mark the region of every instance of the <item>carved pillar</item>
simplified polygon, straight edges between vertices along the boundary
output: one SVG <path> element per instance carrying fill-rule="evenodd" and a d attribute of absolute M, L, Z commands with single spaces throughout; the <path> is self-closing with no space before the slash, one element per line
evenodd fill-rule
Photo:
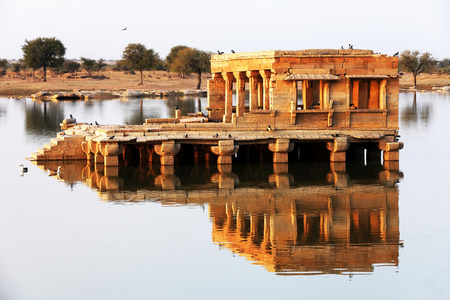
<path fill-rule="evenodd" d="M 234 76 L 236 79 L 236 107 L 236 111 L 237 117 L 243 117 L 245 112 L 245 83 L 247 78 L 245 72 L 234 72 Z"/>
<path fill-rule="evenodd" d="M 387 80 L 385 79 L 383 79 L 380 84 L 379 96 L 380 98 L 380 109 L 387 109 L 386 104 L 387 106 L 386 97 L 386 92 Z"/>
<path fill-rule="evenodd" d="M 104 158 L 100 151 L 100 143 L 95 141 L 90 140 L 92 141 L 89 142 L 90 146 L 90 149 L 91 151 L 94 155 L 95 164 L 100 164 L 104 163 Z"/>
<path fill-rule="evenodd" d="M 273 163 L 288 163 L 288 152 L 292 151 L 294 147 L 294 143 L 290 143 L 290 139 L 277 139 L 275 143 L 269 143 L 268 145 L 268 149 L 273 152 Z"/>
<path fill-rule="evenodd" d="M 161 166 L 162 165 L 174 165 L 174 157 L 178 152 L 180 149 L 180 144 L 175 143 L 175 141 L 171 140 L 173 141 L 165 141 L 160 145 L 155 145 L 154 147 L 155 151 L 160 157 Z"/>
<path fill-rule="evenodd" d="M 346 160 L 346 149 L 347 151 L 349 145 L 347 137 L 335 137 L 334 142 L 330 142 L 326 143 L 326 147 L 330 152 L 330 162 L 345 162 Z"/>
<path fill-rule="evenodd" d="M 86 157 L 88 161 L 93 161 L 95 158 L 94 152 L 93 154 L 90 147 L 90 141 L 85 141 L 81 143 L 82 152 L 83 151 L 86 155 Z"/>
<path fill-rule="evenodd" d="M 269 110 L 270 108 L 270 99 L 269 86 L 270 82 L 271 72 L 270 70 L 260 70 L 260 74 L 263 79 L 263 104 L 264 102 L 263 109 L 265 110 Z"/>
<path fill-rule="evenodd" d="M 253 111 L 258 109 L 258 80 L 259 72 L 257 71 L 247 71 L 247 76 L 249 79 L 249 89 L 250 95 L 249 93 L 250 104 L 249 111 Z"/>
<path fill-rule="evenodd" d="M 212 146 L 210 147 L 211 151 L 212 152 L 218 156 L 217 164 L 219 165 L 226 164 L 232 164 L 232 155 L 234 155 L 239 150 L 239 146 L 238 145 L 234 145 L 234 140 L 221 140 L 218 142 L 218 146 Z"/>
<path fill-rule="evenodd" d="M 116 142 L 110 142 L 106 143 L 100 143 L 100 151 L 104 158 L 104 162 L 105 166 L 118 166 L 119 162 L 119 157 L 118 159 L 119 154 L 121 154 L 123 150 L 123 146 L 120 144 Z"/>
<path fill-rule="evenodd" d="M 233 87 L 234 77 L 232 73 L 222 73 L 222 77 L 224 78 L 225 82 L 225 112 L 223 118 L 223 122 L 226 123 L 230 123 L 231 121 L 232 111 L 233 105 L 232 100 L 233 102 Z"/>

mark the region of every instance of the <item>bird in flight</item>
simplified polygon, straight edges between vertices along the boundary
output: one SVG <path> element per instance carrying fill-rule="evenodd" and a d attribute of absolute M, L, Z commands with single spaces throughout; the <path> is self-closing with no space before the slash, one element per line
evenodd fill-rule
<path fill-rule="evenodd" d="M 123 31 L 127 30 L 127 27 L 126 27 L 122 29 L 120 30 Z"/>

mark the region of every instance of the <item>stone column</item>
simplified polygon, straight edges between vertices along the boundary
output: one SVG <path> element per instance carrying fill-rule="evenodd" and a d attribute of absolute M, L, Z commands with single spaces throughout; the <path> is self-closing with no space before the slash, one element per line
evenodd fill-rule
<path fill-rule="evenodd" d="M 89 143 L 91 152 L 94 154 L 94 158 L 95 164 L 100 164 L 104 163 L 104 158 L 100 151 L 100 143 L 95 141 L 90 141 Z"/>
<path fill-rule="evenodd" d="M 95 158 L 94 152 L 93 154 L 90 147 L 90 143 L 89 141 L 85 141 L 81 143 L 82 152 L 83 151 L 86 155 L 87 161 L 93 161 Z"/>
<path fill-rule="evenodd" d="M 236 79 L 237 84 L 236 85 L 236 111 L 237 117 L 243 117 L 245 112 L 245 83 L 247 78 L 245 72 L 234 72 L 234 76 Z"/>
<path fill-rule="evenodd" d="M 288 152 L 292 151 L 294 147 L 294 143 L 290 143 L 290 139 L 277 139 L 275 143 L 269 143 L 268 145 L 268 149 L 273 152 L 273 163 L 288 163 Z"/>
<path fill-rule="evenodd" d="M 390 170 L 398 170 L 399 168 L 399 150 L 403 149 L 404 144 L 402 143 L 404 142 L 380 142 L 379 145 L 379 149 L 383 151 L 383 165 L 385 169 Z"/>
<path fill-rule="evenodd" d="M 231 121 L 232 111 L 233 105 L 232 100 L 233 102 L 233 87 L 234 77 L 232 73 L 223 73 L 222 76 L 224 78 L 225 82 L 225 112 L 223 118 L 223 122 L 226 123 L 230 123 Z"/>
<path fill-rule="evenodd" d="M 333 142 L 327 142 L 326 145 L 327 148 L 330 152 L 330 162 L 345 162 L 346 160 L 346 150 L 347 150 L 349 146 L 347 137 L 336 137 Z"/>
<path fill-rule="evenodd" d="M 212 74 L 213 78 L 207 81 L 207 88 L 208 92 L 207 105 L 209 109 L 209 118 L 212 120 L 222 120 L 224 115 L 225 107 L 225 101 L 226 83 L 224 79 L 220 73 L 216 73 Z"/>
<path fill-rule="evenodd" d="M 258 80 L 259 72 L 257 71 L 248 71 L 246 72 L 248 79 L 249 77 L 249 89 L 250 93 L 249 95 L 250 101 L 250 106 L 249 110 L 251 111 L 258 110 Z"/>
<path fill-rule="evenodd" d="M 104 158 L 104 162 L 105 166 L 118 166 L 119 162 L 119 160 L 118 156 L 122 153 L 123 149 L 122 145 L 116 142 L 109 142 L 105 143 L 100 143 L 100 151 Z"/>
<path fill-rule="evenodd" d="M 141 165 L 147 164 L 148 160 L 149 162 L 148 151 L 148 146 L 145 144 L 138 144 L 136 146 L 139 151 L 140 160 L 139 163 Z"/>
<path fill-rule="evenodd" d="M 264 102 L 263 109 L 265 110 L 269 110 L 270 108 L 270 99 L 269 86 L 270 82 L 271 72 L 270 70 L 260 70 L 260 74 L 263 79 L 263 104 Z"/>
<path fill-rule="evenodd" d="M 178 152 L 180 149 L 180 144 L 175 143 L 175 141 L 171 140 L 173 141 L 165 141 L 160 145 L 155 145 L 154 147 L 155 151 L 160 157 L 161 166 L 162 165 L 174 165 L 174 157 Z"/>
<path fill-rule="evenodd" d="M 238 145 L 234 145 L 234 140 L 220 140 L 217 146 L 212 146 L 210 147 L 211 151 L 212 152 L 218 156 L 217 164 L 219 165 L 226 164 L 232 164 L 232 155 L 234 155 L 239 150 L 239 146 Z"/>

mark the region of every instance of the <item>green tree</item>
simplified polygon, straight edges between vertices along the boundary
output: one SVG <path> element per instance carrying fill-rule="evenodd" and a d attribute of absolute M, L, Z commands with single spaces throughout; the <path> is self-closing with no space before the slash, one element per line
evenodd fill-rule
<path fill-rule="evenodd" d="M 0 59 L 0 77 L 5 75 L 6 73 L 6 72 L 8 65 L 8 61 L 5 59 Z"/>
<path fill-rule="evenodd" d="M 450 59 L 448 58 L 446 58 L 441 61 L 439 61 L 437 67 L 438 65 L 438 72 L 441 73 L 450 74 Z"/>
<path fill-rule="evenodd" d="M 157 53 L 155 53 L 153 49 L 148 49 L 143 45 L 139 43 L 132 43 L 127 46 L 123 52 L 122 58 L 131 69 L 135 70 L 140 72 L 140 81 L 139 85 L 143 85 L 143 70 L 151 70 L 157 68 L 157 62 L 159 61 L 159 57 Z"/>
<path fill-rule="evenodd" d="M 25 45 L 22 46 L 23 55 L 23 59 L 26 65 L 34 69 L 43 68 L 44 76 L 43 81 L 47 81 L 46 71 L 48 67 L 55 68 L 62 65 L 64 61 L 64 57 L 66 49 L 61 41 L 60 41 L 54 37 L 50 38 L 37 38 L 31 41 L 25 40 Z"/>
<path fill-rule="evenodd" d="M 82 62 L 81 66 L 84 70 L 88 72 L 88 73 L 90 77 L 91 73 L 95 68 L 96 62 L 95 60 L 83 57 L 81 57 Z"/>
<path fill-rule="evenodd" d="M 171 66 L 173 63 L 179 51 L 183 50 L 184 49 L 188 48 L 187 46 L 183 45 L 178 45 L 173 47 L 172 47 L 169 54 L 166 57 L 165 61 L 169 68 L 171 68 Z"/>
<path fill-rule="evenodd" d="M 69 72 L 73 75 L 77 73 L 79 70 L 81 66 L 78 62 L 70 60 L 66 60 L 63 67 L 65 71 Z"/>
<path fill-rule="evenodd" d="M 429 73 L 433 71 L 436 65 L 436 61 L 428 51 L 420 55 L 419 51 L 412 51 L 406 50 L 401 53 L 399 60 L 399 64 L 400 70 L 407 71 L 411 72 L 413 74 L 414 82 L 414 87 L 418 86 L 417 85 L 417 75 L 424 73 Z"/>
<path fill-rule="evenodd" d="M 197 89 L 200 89 L 201 85 L 201 77 L 202 73 L 206 72 L 210 72 L 210 63 L 211 53 L 188 47 L 179 51 L 178 52 L 172 64 L 173 70 L 184 74 L 196 73 L 198 76 Z"/>
<path fill-rule="evenodd" d="M 98 73 L 99 75 L 100 73 L 107 65 L 104 61 L 105 60 L 101 59 L 99 60 L 95 63 L 94 68 Z"/>

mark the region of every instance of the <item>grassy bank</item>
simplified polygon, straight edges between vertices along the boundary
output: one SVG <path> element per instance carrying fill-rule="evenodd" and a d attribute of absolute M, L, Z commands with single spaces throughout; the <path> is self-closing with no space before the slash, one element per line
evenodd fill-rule
<path fill-rule="evenodd" d="M 176 73 L 163 71 L 152 71 L 144 72 L 144 85 L 138 85 L 139 81 L 139 74 L 127 74 L 117 71 L 106 71 L 101 73 L 106 79 L 97 79 L 86 76 L 86 73 L 80 73 L 76 76 L 71 77 L 69 73 L 57 76 L 53 75 L 48 75 L 48 81 L 43 83 L 41 79 L 11 77 L 10 76 L 0 77 L 0 95 L 7 96 L 28 96 L 40 91 L 72 91 L 76 89 L 88 91 L 97 90 L 109 91 L 130 89 L 133 90 L 154 90 L 159 91 L 176 90 L 194 90 L 197 86 L 197 75 L 191 75 L 186 78 L 179 78 Z M 450 75 L 421 74 L 418 78 L 418 83 L 419 89 L 430 90 L 435 86 L 441 86 L 450 85 Z M 407 73 L 400 80 L 400 88 L 407 89 L 413 85 L 413 79 L 412 75 Z M 207 80 L 211 78 L 211 74 L 203 74 L 201 89 L 207 89 Z"/>

